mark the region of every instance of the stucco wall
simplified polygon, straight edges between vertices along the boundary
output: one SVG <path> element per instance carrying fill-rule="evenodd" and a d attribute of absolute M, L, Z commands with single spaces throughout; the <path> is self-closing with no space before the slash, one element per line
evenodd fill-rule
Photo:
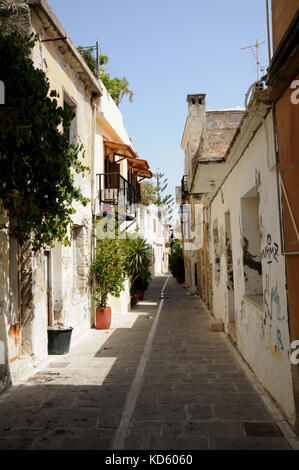
<path fill-rule="evenodd" d="M 64 43 L 57 41 L 44 42 L 37 42 L 32 52 L 32 59 L 35 67 L 40 68 L 44 71 L 50 83 L 50 90 L 55 89 L 59 95 L 56 100 L 62 107 L 66 93 L 76 107 L 76 127 L 72 133 L 72 140 L 85 146 L 85 158 L 81 157 L 85 165 L 92 167 L 92 132 L 93 128 L 92 115 L 91 92 L 79 77 L 74 65 L 74 59 L 61 47 Z M 34 256 L 29 246 L 21 249 L 21 291 L 22 313 L 20 340 L 22 344 L 21 353 L 29 356 L 32 360 L 33 364 L 37 364 L 47 357 L 47 337 L 48 315 L 46 285 L 46 254 L 42 251 Z M 63 322 L 74 327 L 73 338 L 77 337 L 89 328 L 91 324 L 90 313 L 90 286 L 88 273 L 86 272 L 86 287 L 79 298 L 74 293 L 74 242 L 71 247 L 56 246 L 51 252 L 52 262 L 52 297 L 55 314 L 55 320 Z M 13 322 L 11 296 L 8 291 L 14 286 L 9 286 L 9 281 L 17 287 L 17 265 L 14 273 L 10 273 L 9 252 L 9 242 L 4 240 L 0 241 L 7 244 L 2 254 L 1 267 L 2 276 L 5 281 L 1 285 L 0 301 L 3 305 L 4 314 L 0 315 L 0 320 L 5 326 L 4 342 L 6 341 L 6 352 L 11 360 L 19 354 L 18 338 L 12 334 L 11 326 Z M 40 39 L 48 38 L 44 26 L 37 14 L 25 4 L 10 9 L 11 16 L 0 18 L 5 24 L 6 32 L 18 31 L 24 34 L 32 32 L 39 34 Z M 81 204 L 74 204 L 76 211 L 73 218 L 74 224 L 86 227 L 86 235 L 85 266 L 80 266 L 81 271 L 87 268 L 90 263 L 91 251 L 91 203 L 84 208 Z M 80 187 L 84 195 L 90 199 L 93 173 L 89 173 L 84 178 L 74 175 L 76 185 Z M 10 364 L 11 370 L 18 369 L 17 360 Z M 4 329 L 0 328 L 2 335 Z"/>
<path fill-rule="evenodd" d="M 85 233 L 85 259 L 81 269 L 85 269 L 85 289 L 78 294 L 74 287 L 74 269 L 75 271 L 74 240 L 70 247 L 56 246 L 52 251 L 52 266 L 53 280 L 57 272 L 60 281 L 53 281 L 53 304 L 55 311 L 55 320 L 63 323 L 74 328 L 72 338 L 74 339 L 82 334 L 91 326 L 90 299 L 90 285 L 88 268 L 91 260 L 91 244 L 92 222 L 91 203 L 84 207 L 79 203 L 74 203 L 75 212 L 72 218 L 75 225 L 84 227 Z M 68 55 L 63 53 L 58 42 L 36 43 L 32 56 L 35 65 L 43 69 L 49 80 L 51 89 L 55 89 L 59 95 L 57 99 L 59 105 L 63 106 L 64 100 L 70 99 L 76 107 L 76 126 L 71 136 L 73 141 L 84 146 L 84 151 L 81 155 L 81 161 L 92 169 L 93 125 L 93 119 L 91 101 L 91 93 L 79 77 L 69 59 Z M 35 317 L 35 325 L 32 331 L 34 348 L 39 350 L 41 356 L 45 346 L 38 337 L 40 331 L 44 331 L 44 324 L 41 328 L 39 317 L 45 317 L 45 297 L 43 303 Z M 79 187 L 84 195 L 91 200 L 92 172 L 83 176 L 75 174 L 74 179 L 75 185 Z M 44 28 L 34 11 L 32 17 L 33 30 L 43 37 L 44 33 Z M 42 273 L 36 279 L 43 279 Z"/>
<path fill-rule="evenodd" d="M 240 160 L 225 181 L 211 205 L 211 229 L 213 229 L 213 222 L 217 220 L 219 239 L 216 249 L 214 235 L 210 233 L 210 259 L 212 263 L 211 275 L 213 296 L 212 301 L 212 310 L 215 316 L 223 320 L 226 328 L 229 320 L 228 314 L 227 265 L 225 242 L 225 213 L 229 211 L 231 220 L 232 252 L 234 283 L 235 321 L 236 325 L 237 345 L 242 355 L 271 394 L 282 407 L 289 418 L 293 420 L 294 408 L 289 355 L 290 351 L 286 289 L 285 284 L 285 260 L 281 254 L 275 169 L 271 163 L 272 159 L 264 157 L 274 155 L 273 145 L 268 132 L 272 117 L 269 113 L 265 122 L 259 129 Z M 262 295 L 258 297 L 246 296 L 246 286 L 249 276 L 245 274 L 258 268 L 258 264 L 244 266 L 244 239 L 247 235 L 244 231 L 244 225 L 242 219 L 242 198 L 248 194 L 255 186 L 259 200 L 259 230 L 261 249 L 262 285 Z M 248 246 L 248 250 L 252 256 L 252 261 L 258 263 L 258 254 L 255 247 Z M 215 249 L 218 253 L 220 272 L 216 276 L 217 266 L 215 259 Z"/>

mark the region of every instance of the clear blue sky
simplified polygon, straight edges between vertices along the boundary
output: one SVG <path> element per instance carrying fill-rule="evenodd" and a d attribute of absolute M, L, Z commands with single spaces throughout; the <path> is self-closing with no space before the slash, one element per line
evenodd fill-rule
<path fill-rule="evenodd" d="M 88 46 L 94 44 L 99 37 L 102 53 L 109 56 L 112 76 L 126 76 L 134 93 L 133 104 L 126 99 L 120 105 L 127 131 L 139 156 L 148 160 L 153 171 L 157 168 L 166 173 L 169 182 L 168 191 L 174 194 L 174 186 L 179 185 L 183 172 L 183 152 L 180 147 L 181 139 L 187 114 L 186 95 L 194 93 L 206 93 L 207 109 L 221 109 L 239 106 L 243 107 L 245 94 L 249 86 L 256 78 L 255 60 L 250 50 L 242 51 L 241 47 L 253 45 L 257 39 L 266 43 L 260 49 L 262 65 L 267 66 L 267 46 L 266 9 L 264 0 L 252 0 L 248 2 L 241 0 L 108 0 L 48 0 L 51 6 L 75 45 Z"/>

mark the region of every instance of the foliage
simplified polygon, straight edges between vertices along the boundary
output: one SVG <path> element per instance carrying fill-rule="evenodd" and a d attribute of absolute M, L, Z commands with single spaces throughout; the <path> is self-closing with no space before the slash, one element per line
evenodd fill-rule
<path fill-rule="evenodd" d="M 73 202 L 78 201 L 87 206 L 88 201 L 83 195 L 80 189 L 74 186 L 73 171 L 83 174 L 88 168 L 79 161 L 80 155 L 84 156 L 83 147 L 70 144 L 62 132 L 57 129 L 59 125 L 69 129 L 73 115 L 72 111 L 59 107 L 56 98 L 57 94 L 54 90 L 49 94 L 49 82 L 42 70 L 35 68 L 30 56 L 35 40 L 34 35 L 23 37 L 16 33 L 4 37 L 0 30 L 0 53 L 1 61 L 0 78 L 5 84 L 6 104 L 0 107 L 0 200 L 10 216 L 9 233 L 21 243 L 31 238 L 35 251 L 46 245 L 53 245 L 54 240 L 69 245 L 68 228 L 72 224 L 71 216 L 74 212 Z"/>
<path fill-rule="evenodd" d="M 159 218 L 164 217 L 168 217 L 173 209 L 173 204 L 174 200 L 171 194 L 163 194 L 166 189 L 168 185 L 168 179 L 163 177 L 165 177 L 165 173 L 162 173 L 157 170 L 153 175 L 155 179 L 155 184 L 154 188 L 156 192 L 156 196 L 155 203 L 158 207 L 158 212 Z"/>
<path fill-rule="evenodd" d="M 133 291 L 135 282 L 139 277 L 145 281 L 149 280 L 149 268 L 152 263 L 151 258 L 149 251 L 149 246 L 143 238 L 139 236 L 135 238 L 127 238 L 126 240 L 122 240 L 122 246 L 124 257 L 124 267 L 126 272 L 130 279 L 131 283 L 131 290 Z"/>
<path fill-rule="evenodd" d="M 147 268 L 146 270 L 145 268 L 139 277 L 138 276 L 134 283 L 134 287 L 133 291 L 139 290 L 143 290 L 144 291 L 148 289 L 149 285 L 149 281 L 151 278 L 151 274 L 149 269 Z"/>
<path fill-rule="evenodd" d="M 133 99 L 133 92 L 129 88 L 129 83 L 126 77 L 121 78 L 117 77 L 112 78 L 108 72 L 109 66 L 105 68 L 102 66 L 108 64 L 109 60 L 108 56 L 104 55 L 100 55 L 100 71 L 99 76 L 107 90 L 115 102 L 118 107 L 124 97 L 124 96 L 128 95 L 130 103 Z M 92 72 L 97 78 L 98 74 L 97 67 L 97 62 L 94 56 L 91 48 L 83 49 L 82 45 L 77 48 Z"/>
<path fill-rule="evenodd" d="M 97 241 L 96 254 L 95 260 L 92 264 L 91 269 L 92 274 L 95 281 L 95 294 L 94 298 L 96 301 L 97 307 L 107 307 L 108 294 L 119 297 L 124 285 L 124 278 L 125 274 L 123 253 L 119 244 L 119 240 L 106 238 Z"/>
<path fill-rule="evenodd" d="M 185 276 L 184 265 L 184 260 L 182 250 L 180 246 L 179 240 L 175 240 L 174 244 L 173 245 L 169 263 L 171 273 L 176 279 L 180 278 L 184 280 Z"/>
<path fill-rule="evenodd" d="M 97 77 L 98 73 L 97 72 L 97 62 L 95 56 L 94 56 L 92 48 L 86 48 L 86 49 L 81 46 L 78 46 L 78 50 L 82 56 L 93 74 Z M 105 55 L 101 55 L 100 58 L 99 62 L 101 67 L 109 62 L 109 58 Z"/>
<path fill-rule="evenodd" d="M 155 204 L 156 198 L 156 190 L 153 185 L 152 183 L 143 181 L 140 185 L 141 197 L 141 203 L 145 206 L 147 206 L 151 204 Z"/>

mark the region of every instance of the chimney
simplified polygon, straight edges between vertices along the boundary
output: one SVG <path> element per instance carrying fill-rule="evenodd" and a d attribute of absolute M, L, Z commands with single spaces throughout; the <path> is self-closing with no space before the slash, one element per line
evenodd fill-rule
<path fill-rule="evenodd" d="M 188 112 L 189 116 L 198 116 L 204 114 L 205 114 L 205 100 L 206 94 L 194 94 L 190 95 L 187 95 L 188 108 Z"/>

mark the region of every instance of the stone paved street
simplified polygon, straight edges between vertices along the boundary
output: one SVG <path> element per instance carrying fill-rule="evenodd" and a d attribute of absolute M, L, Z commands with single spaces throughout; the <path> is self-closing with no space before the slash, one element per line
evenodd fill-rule
<path fill-rule="evenodd" d="M 72 345 L 70 354 L 62 356 L 50 356 L 47 364 L 33 375 L 24 379 L 0 397 L 0 449 L 119 449 L 115 445 L 120 427 L 125 432 L 122 448 L 133 450 L 144 449 L 148 450 L 239 449 L 291 449 L 290 445 L 277 424 L 277 416 L 268 409 L 243 368 L 225 333 L 208 331 L 208 317 L 197 296 L 187 296 L 185 288 L 170 277 L 165 290 L 165 298 L 147 358 L 144 352 L 146 343 L 157 314 L 161 289 L 167 277 L 161 277 L 153 280 L 144 300 L 127 315 L 114 315 L 112 328 L 108 331 L 92 330 Z M 146 361 L 144 374 L 140 375 L 142 361 Z M 133 402 L 127 402 L 126 397 L 133 397 Z"/>

